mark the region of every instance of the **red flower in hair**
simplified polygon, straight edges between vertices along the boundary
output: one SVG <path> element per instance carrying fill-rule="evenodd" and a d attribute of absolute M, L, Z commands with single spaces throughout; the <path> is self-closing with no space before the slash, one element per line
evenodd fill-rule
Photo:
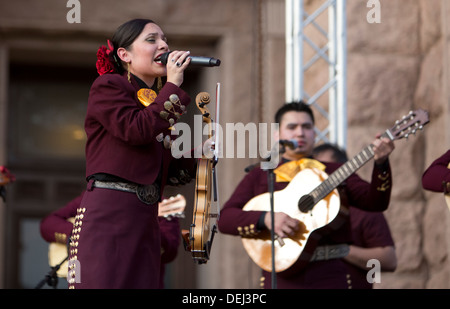
<path fill-rule="evenodd" d="M 11 182 L 13 182 L 16 180 L 14 175 L 10 173 L 10 172 L 6 167 L 2 166 L 0 166 L 0 186 L 3 186 Z"/>
<path fill-rule="evenodd" d="M 104 45 L 99 48 L 97 52 L 97 59 L 96 66 L 98 74 L 101 75 L 108 73 L 114 73 L 115 71 L 114 61 L 113 56 L 113 48 L 112 44 L 108 39 L 107 44 L 108 42 L 108 47 L 107 49 Z"/>

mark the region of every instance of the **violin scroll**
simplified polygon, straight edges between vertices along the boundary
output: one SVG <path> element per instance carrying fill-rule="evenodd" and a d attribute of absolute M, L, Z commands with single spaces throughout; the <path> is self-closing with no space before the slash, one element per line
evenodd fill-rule
<path fill-rule="evenodd" d="M 210 114 L 206 106 L 206 105 L 210 103 L 211 99 L 210 98 L 210 94 L 206 92 L 200 92 L 196 97 L 196 102 L 197 106 L 201 112 L 204 118 L 208 118 L 209 120 Z"/>

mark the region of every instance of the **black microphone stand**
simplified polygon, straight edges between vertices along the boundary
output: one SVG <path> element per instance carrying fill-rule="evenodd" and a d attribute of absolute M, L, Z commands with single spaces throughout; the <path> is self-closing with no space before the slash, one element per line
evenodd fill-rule
<path fill-rule="evenodd" d="M 272 262 L 271 281 L 271 285 L 272 289 L 276 289 L 277 288 L 277 284 L 275 266 L 275 243 L 274 222 L 274 174 L 273 169 L 269 169 L 268 172 L 268 185 L 270 197 L 270 204 L 271 226 L 271 248 Z"/>
<path fill-rule="evenodd" d="M 69 258 L 67 256 L 62 262 L 52 267 L 51 268 L 50 272 L 46 275 L 44 279 L 39 282 L 35 288 L 35 289 L 39 289 L 43 287 L 45 284 L 46 282 L 51 288 L 52 286 L 55 290 L 56 289 L 58 282 L 57 272 L 60 268 L 63 263 Z"/>
<path fill-rule="evenodd" d="M 274 189 L 275 177 L 274 170 L 277 166 L 280 158 L 280 154 L 285 153 L 285 147 L 278 143 L 272 148 L 269 160 L 271 162 L 262 162 L 260 167 L 268 172 L 268 191 L 270 195 L 270 204 L 271 226 L 271 246 L 272 262 L 271 281 L 271 285 L 272 289 L 276 289 L 277 287 L 276 273 L 275 264 L 275 244 L 276 236 L 274 230 Z M 278 162 L 273 166 L 272 162 Z"/>

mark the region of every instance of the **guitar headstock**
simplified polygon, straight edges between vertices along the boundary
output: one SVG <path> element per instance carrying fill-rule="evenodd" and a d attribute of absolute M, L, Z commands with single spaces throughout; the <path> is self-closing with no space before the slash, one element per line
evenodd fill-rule
<path fill-rule="evenodd" d="M 409 135 L 414 134 L 419 130 L 422 130 L 425 125 L 429 123 L 429 117 L 428 112 L 421 109 L 416 109 L 418 110 L 412 111 L 401 119 L 396 121 L 395 125 L 392 128 L 388 130 L 392 140 L 396 140 L 409 137 Z"/>
<path fill-rule="evenodd" d="M 163 217 L 170 220 L 171 217 L 179 217 L 184 218 L 184 210 L 186 206 L 186 200 L 184 196 L 179 194 L 177 196 L 173 196 L 168 199 L 166 199 L 162 200 L 159 204 L 158 212 L 158 216 Z"/>

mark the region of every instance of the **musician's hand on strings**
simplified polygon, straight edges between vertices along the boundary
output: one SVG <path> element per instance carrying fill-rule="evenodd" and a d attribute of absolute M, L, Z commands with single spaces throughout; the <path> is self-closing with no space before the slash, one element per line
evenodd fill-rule
<path fill-rule="evenodd" d="M 388 158 L 389 156 L 395 148 L 395 146 L 392 140 L 388 138 L 384 137 L 380 137 L 380 135 L 377 135 L 377 137 L 374 142 L 373 140 L 372 146 L 373 144 L 374 157 L 375 163 L 379 165 L 383 164 Z"/>
<path fill-rule="evenodd" d="M 285 237 L 293 236 L 298 229 L 299 225 L 299 221 L 282 212 L 274 212 L 274 230 L 275 234 L 282 238 L 287 238 Z M 270 230 L 272 229 L 271 220 L 271 213 L 267 212 L 264 218 L 264 222 L 267 228 Z"/>

